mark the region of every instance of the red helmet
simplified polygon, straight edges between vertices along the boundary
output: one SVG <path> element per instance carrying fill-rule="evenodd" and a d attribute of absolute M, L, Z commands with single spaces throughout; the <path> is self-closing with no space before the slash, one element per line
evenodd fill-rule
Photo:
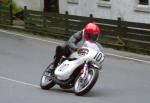
<path fill-rule="evenodd" d="M 101 31 L 99 27 L 97 27 L 99 26 L 94 23 L 89 23 L 85 26 L 84 31 L 84 36 L 86 40 L 95 41 L 97 40 L 98 36 L 99 36 Z"/>

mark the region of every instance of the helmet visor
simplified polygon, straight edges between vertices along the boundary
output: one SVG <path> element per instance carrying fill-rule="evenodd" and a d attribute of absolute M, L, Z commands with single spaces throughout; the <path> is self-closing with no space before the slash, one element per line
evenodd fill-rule
<path fill-rule="evenodd" d="M 90 41 L 94 41 L 98 40 L 98 35 L 100 34 L 93 34 L 89 33 L 88 36 L 89 34 L 89 39 Z"/>

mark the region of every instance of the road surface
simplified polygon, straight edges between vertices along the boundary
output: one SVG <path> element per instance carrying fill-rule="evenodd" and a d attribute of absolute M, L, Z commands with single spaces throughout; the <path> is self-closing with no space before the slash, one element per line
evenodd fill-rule
<path fill-rule="evenodd" d="M 111 55 L 107 55 L 104 62 L 104 66 L 98 81 L 91 91 L 86 95 L 81 97 L 79 96 L 75 96 L 72 90 L 63 90 L 56 86 L 48 91 L 40 89 L 39 84 L 40 78 L 42 73 L 45 68 L 51 61 L 54 54 L 55 47 L 63 42 L 61 41 L 50 39 L 49 42 L 43 38 L 38 37 L 38 39 L 33 37 L 25 36 L 20 36 L 20 33 L 4 32 L 3 29 L 0 33 L 0 103 L 150 103 L 150 66 L 149 57 L 125 52 L 121 52 L 109 49 L 105 49 L 107 54 Z M 116 54 L 110 54 L 115 52 Z M 121 56 L 115 56 L 119 54 Z"/>

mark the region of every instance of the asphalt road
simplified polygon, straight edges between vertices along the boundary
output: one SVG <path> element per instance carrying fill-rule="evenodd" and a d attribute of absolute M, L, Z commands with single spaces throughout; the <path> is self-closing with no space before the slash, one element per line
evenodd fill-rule
<path fill-rule="evenodd" d="M 141 61 L 138 61 L 120 57 L 112 56 L 106 56 L 103 69 L 97 83 L 91 91 L 86 95 L 82 97 L 75 96 L 72 90 L 63 90 L 56 86 L 50 90 L 46 91 L 47 90 L 40 90 L 39 83 L 41 75 L 46 66 L 50 63 L 54 54 L 55 48 L 58 45 L 55 43 L 61 43 L 61 41 L 51 40 L 53 42 L 47 42 L 39 40 L 28 38 L 22 36 L 18 36 L 8 33 L 0 32 L 0 103 L 150 103 L 150 63 L 146 63 Z M 140 55 L 133 55 L 132 56 L 139 59 L 138 57 L 145 57 Z M 121 53 L 118 51 L 115 52 L 126 55 L 130 55 L 130 53 Z M 149 62 L 150 58 L 146 60 Z"/>

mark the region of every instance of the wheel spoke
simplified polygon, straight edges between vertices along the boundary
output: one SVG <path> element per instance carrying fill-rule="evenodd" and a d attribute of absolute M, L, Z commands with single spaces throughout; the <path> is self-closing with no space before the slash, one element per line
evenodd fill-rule
<path fill-rule="evenodd" d="M 42 78 L 42 84 L 45 85 L 49 84 L 52 80 L 51 73 L 52 72 L 48 70 L 46 71 L 45 72 Z"/>
<path fill-rule="evenodd" d="M 78 93 L 79 92 L 85 89 L 86 87 L 87 89 L 87 86 L 91 83 L 93 76 L 93 72 L 95 71 L 91 70 L 90 70 L 88 74 L 87 78 L 82 80 L 82 79 L 83 78 L 79 77 L 75 85 L 75 89 Z"/>

